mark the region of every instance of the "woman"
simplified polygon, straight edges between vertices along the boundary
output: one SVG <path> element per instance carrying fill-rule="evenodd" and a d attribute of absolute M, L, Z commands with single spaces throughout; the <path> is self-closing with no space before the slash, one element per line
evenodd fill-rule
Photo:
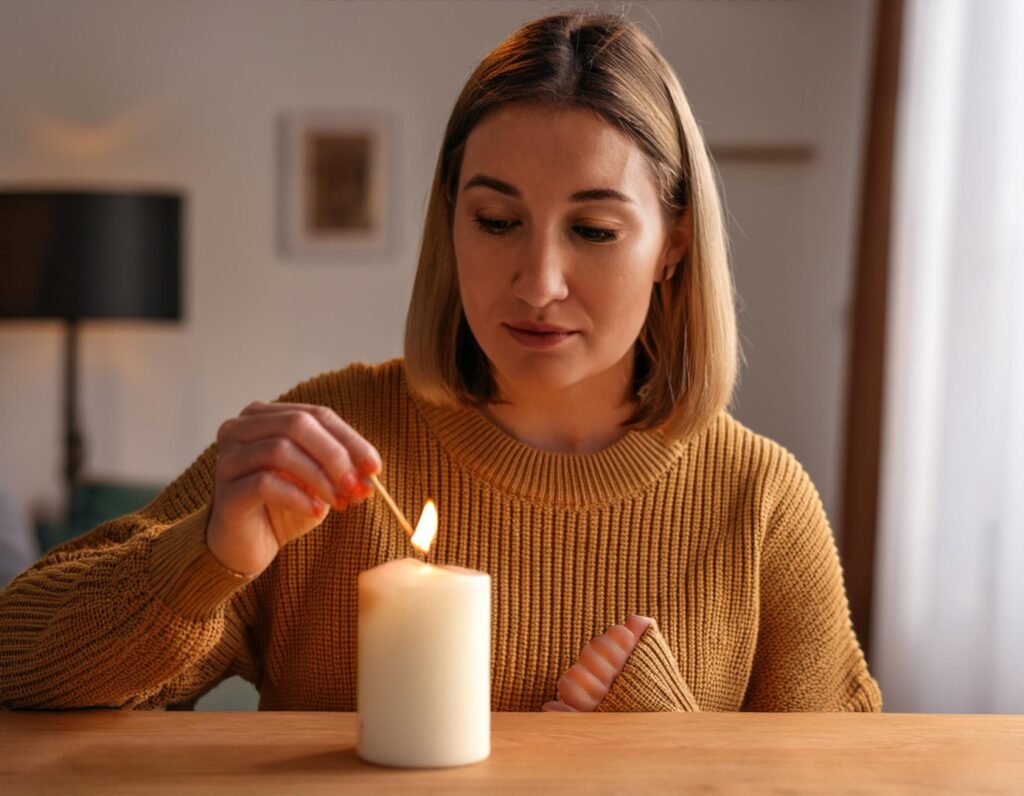
<path fill-rule="evenodd" d="M 835 546 L 817 493 L 801 466 L 783 448 L 745 429 L 727 413 L 736 371 L 735 313 L 718 195 L 704 144 L 675 74 L 646 37 L 621 17 L 586 13 L 549 16 L 526 24 L 482 61 L 460 94 L 446 130 L 431 193 L 407 326 L 405 359 L 321 374 L 270 403 L 255 403 L 220 427 L 217 441 L 146 509 L 101 526 L 48 555 L 0 596 L 0 703 L 9 707 L 154 706 L 191 700 L 235 673 L 258 685 L 262 709 L 355 709 L 356 579 L 360 571 L 408 553 L 406 538 L 366 480 L 380 472 L 400 505 L 414 515 L 429 496 L 438 500 L 441 531 L 428 559 L 490 572 L 494 586 L 492 701 L 497 710 L 880 710 L 882 700 L 853 633 Z"/>

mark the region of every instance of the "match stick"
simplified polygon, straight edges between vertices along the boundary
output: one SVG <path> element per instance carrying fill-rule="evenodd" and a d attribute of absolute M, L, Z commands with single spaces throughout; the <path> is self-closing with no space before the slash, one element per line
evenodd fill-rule
<path fill-rule="evenodd" d="M 387 491 L 383 486 L 375 475 L 370 475 L 369 478 L 373 485 L 383 498 L 395 516 L 400 525 L 410 538 L 414 533 L 414 529 L 404 515 Z"/>

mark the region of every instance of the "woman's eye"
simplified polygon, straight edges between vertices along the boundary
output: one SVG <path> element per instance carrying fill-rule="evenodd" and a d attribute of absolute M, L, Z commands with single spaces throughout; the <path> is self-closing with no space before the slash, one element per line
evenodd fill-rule
<path fill-rule="evenodd" d="M 482 230 L 490 234 L 502 234 L 512 227 L 516 222 L 500 219 L 493 219 L 480 216 L 476 216 L 473 220 Z"/>
<path fill-rule="evenodd" d="M 521 223 L 517 221 L 491 218 L 478 215 L 473 218 L 473 222 L 477 224 L 486 234 L 500 235 L 505 233 Z M 579 225 L 571 227 L 585 241 L 596 243 L 608 243 L 618 239 L 617 231 Z"/>
<path fill-rule="evenodd" d="M 573 227 L 584 239 L 591 242 L 602 243 L 611 242 L 617 239 L 616 231 L 612 230 L 582 226 L 577 225 Z"/>

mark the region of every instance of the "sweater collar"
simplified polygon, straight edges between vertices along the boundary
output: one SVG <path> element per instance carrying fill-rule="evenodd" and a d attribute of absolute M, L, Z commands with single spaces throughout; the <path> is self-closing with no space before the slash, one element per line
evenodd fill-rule
<path fill-rule="evenodd" d="M 578 454 L 549 452 L 522 443 L 498 427 L 477 409 L 449 409 L 430 404 L 410 393 L 417 410 L 445 451 L 462 469 L 487 482 L 499 491 L 538 503 L 579 507 L 611 503 L 643 491 L 658 481 L 687 451 L 687 444 L 668 442 L 660 432 L 631 430 L 613 444 L 597 452 Z"/>

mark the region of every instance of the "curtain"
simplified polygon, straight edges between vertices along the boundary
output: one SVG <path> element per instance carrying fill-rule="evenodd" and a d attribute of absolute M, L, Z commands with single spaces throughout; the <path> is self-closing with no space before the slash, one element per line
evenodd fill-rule
<path fill-rule="evenodd" d="M 882 450 L 872 668 L 883 692 L 887 712 L 1024 713 L 1024 3 L 1020 0 L 907 0 L 895 160 Z"/>

